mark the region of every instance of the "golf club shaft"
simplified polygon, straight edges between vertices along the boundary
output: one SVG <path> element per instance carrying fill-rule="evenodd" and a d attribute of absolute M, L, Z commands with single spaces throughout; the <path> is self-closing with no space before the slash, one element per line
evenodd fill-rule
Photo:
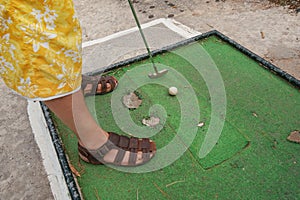
<path fill-rule="evenodd" d="M 134 8 L 131 2 L 131 0 L 128 0 L 129 4 L 135 20 L 137 25 L 139 29 L 140 35 L 141 33 L 142 38 L 147 50 L 149 56 L 152 63 L 154 69 L 157 74 L 158 72 L 158 71 L 154 63 L 154 61 L 149 47 L 145 37 L 144 35 L 141 27 L 137 16 Z"/>

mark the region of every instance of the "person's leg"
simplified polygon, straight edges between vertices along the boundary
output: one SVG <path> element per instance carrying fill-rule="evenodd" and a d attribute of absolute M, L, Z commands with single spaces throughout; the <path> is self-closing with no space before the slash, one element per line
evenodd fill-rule
<path fill-rule="evenodd" d="M 32 100 L 53 99 L 44 102 L 78 137 L 80 145 L 96 152 L 100 149 L 101 161 L 114 161 L 114 158 L 120 162 L 125 161 L 120 165 L 125 165 L 128 160 L 128 154 L 133 155 L 131 152 L 137 149 L 131 146 L 143 147 L 137 151 L 143 152 L 149 149 L 148 146 L 154 146 L 154 143 L 143 141 L 143 143 L 138 141 L 138 145 L 129 142 L 133 140 L 115 135 L 114 143 L 110 143 L 112 134 L 106 132 L 99 127 L 89 112 L 83 97 L 82 91 L 60 98 L 56 98 L 64 94 L 76 90 L 81 87 L 82 81 L 81 30 L 79 22 L 76 18 L 72 0 L 64 0 L 59 4 L 53 4 L 43 0 L 38 0 L 33 4 L 28 0 L 22 1 L 5 1 L 0 3 L 4 10 L 1 17 L 7 22 L 4 29 L 0 29 L 0 34 L 7 36 L 0 41 L 0 55 L 5 59 L 5 65 L 0 66 L 0 74 L 7 86 L 11 88 L 19 94 Z M 87 93 L 98 89 L 98 93 L 104 94 L 113 90 L 112 85 L 117 85 L 111 80 L 101 79 L 100 85 L 87 84 L 83 89 Z M 50 20 L 41 20 L 41 15 L 47 15 Z M 128 146 L 121 152 L 119 146 L 124 146 L 124 142 Z M 109 147 L 118 147 L 114 149 L 106 147 L 108 142 Z M 147 159 L 149 154 L 143 154 Z M 105 148 L 105 153 L 102 152 L 103 148 Z"/>
<path fill-rule="evenodd" d="M 90 150 L 96 150 L 108 141 L 108 133 L 101 128 L 96 122 L 93 118 L 88 109 L 85 103 L 82 91 L 79 91 L 74 94 L 44 102 L 48 107 L 51 110 L 61 119 L 63 123 L 67 126 L 77 135 L 80 145 Z M 148 152 L 149 155 L 143 154 L 143 150 L 136 151 L 137 154 L 134 162 L 130 160 L 132 156 L 130 156 L 130 151 L 126 150 L 119 164 L 124 166 L 129 165 L 133 165 L 132 162 L 136 165 L 139 165 L 144 163 L 154 156 L 155 152 Z M 120 149 L 112 149 L 107 152 L 103 158 L 106 163 L 114 163 L 115 159 L 118 155 Z M 155 144 L 151 141 L 149 142 L 152 144 L 146 145 L 148 149 L 155 149 Z M 140 142 L 143 146 L 142 142 Z"/>
<path fill-rule="evenodd" d="M 62 121 L 65 125 L 69 127 L 77 136 L 80 143 L 84 146 L 90 149 L 95 149 L 99 147 L 106 142 L 107 138 L 107 132 L 101 129 L 91 115 L 85 103 L 83 95 L 81 91 L 74 93 L 74 94 L 44 102 L 50 110 L 54 112 Z"/>

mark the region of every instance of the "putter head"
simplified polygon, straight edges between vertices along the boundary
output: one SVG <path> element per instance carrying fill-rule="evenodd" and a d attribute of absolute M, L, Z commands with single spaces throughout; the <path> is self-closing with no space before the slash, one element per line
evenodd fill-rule
<path fill-rule="evenodd" d="M 156 73 L 156 72 L 148 74 L 149 78 L 153 79 L 154 78 L 158 78 L 162 76 L 168 72 L 168 71 L 169 70 L 165 69 L 163 70 L 162 70 Z"/>

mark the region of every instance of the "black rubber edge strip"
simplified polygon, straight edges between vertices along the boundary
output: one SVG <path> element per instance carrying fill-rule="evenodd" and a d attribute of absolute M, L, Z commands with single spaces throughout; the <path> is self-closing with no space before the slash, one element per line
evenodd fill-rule
<path fill-rule="evenodd" d="M 72 199 L 73 200 L 81 200 L 81 197 L 77 187 L 77 185 L 74 178 L 71 170 L 68 163 L 67 158 L 65 154 L 58 134 L 56 130 L 56 128 L 52 120 L 51 114 L 49 109 L 48 108 L 44 103 L 40 102 L 41 107 L 46 120 L 46 121 L 55 150 L 64 176 L 70 195 Z"/>

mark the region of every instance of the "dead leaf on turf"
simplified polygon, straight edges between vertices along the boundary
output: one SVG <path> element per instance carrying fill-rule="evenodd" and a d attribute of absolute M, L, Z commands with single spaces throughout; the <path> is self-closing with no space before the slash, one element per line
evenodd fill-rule
<path fill-rule="evenodd" d="M 139 107 L 141 105 L 142 101 L 134 92 L 132 92 L 129 94 L 124 96 L 123 99 L 123 103 L 127 108 L 131 109 L 135 109 Z"/>
<path fill-rule="evenodd" d="M 71 165 L 69 165 L 72 172 L 76 177 L 80 177 L 81 175 L 80 174 L 74 166 L 70 164 Z"/>
<path fill-rule="evenodd" d="M 159 124 L 160 120 L 159 118 L 151 116 L 150 118 L 146 119 L 144 118 L 142 121 L 143 124 L 150 127 L 153 127 Z"/>
<path fill-rule="evenodd" d="M 287 138 L 288 141 L 295 142 L 300 144 L 300 131 L 296 130 L 296 131 L 291 132 L 289 136 Z"/>

